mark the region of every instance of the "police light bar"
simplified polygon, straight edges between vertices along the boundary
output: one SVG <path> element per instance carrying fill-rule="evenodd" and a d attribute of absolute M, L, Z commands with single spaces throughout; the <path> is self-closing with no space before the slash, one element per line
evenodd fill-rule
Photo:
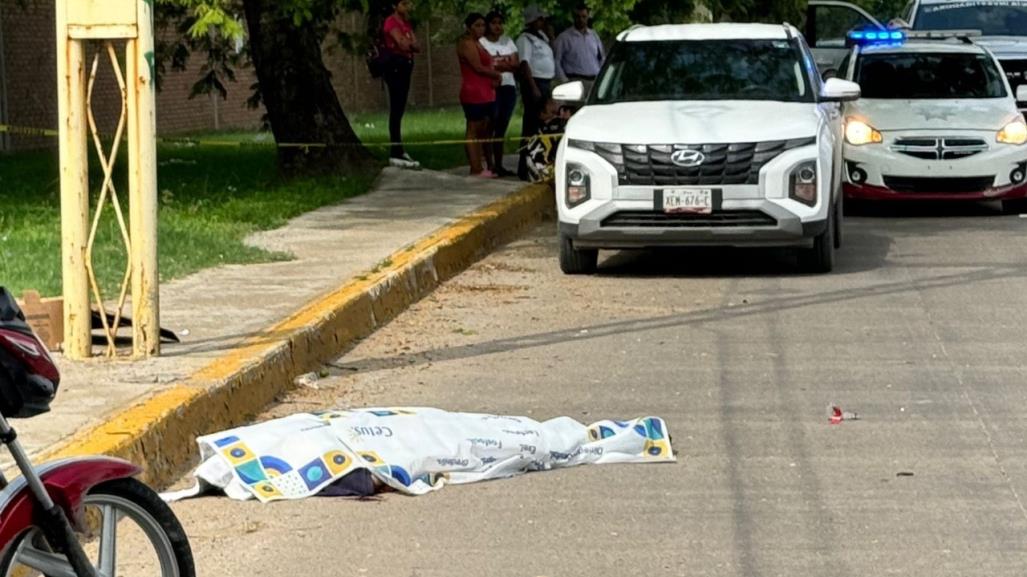
<path fill-rule="evenodd" d="M 966 30 L 928 30 L 906 31 L 906 35 L 908 39 L 962 39 L 975 37 L 979 37 L 983 34 L 981 30 L 974 30 L 968 29 Z"/>
<path fill-rule="evenodd" d="M 898 45 L 903 43 L 906 39 L 906 32 L 899 30 L 895 30 L 879 28 L 872 28 L 868 29 L 859 29 L 850 31 L 847 36 L 847 46 Z"/>

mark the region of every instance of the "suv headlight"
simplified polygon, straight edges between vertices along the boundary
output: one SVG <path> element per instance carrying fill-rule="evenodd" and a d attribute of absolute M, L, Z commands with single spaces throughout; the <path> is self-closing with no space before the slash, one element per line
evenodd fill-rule
<path fill-rule="evenodd" d="M 816 161 L 807 161 L 796 166 L 792 171 L 789 178 L 789 197 L 808 206 L 814 206 L 817 201 L 817 170 Z"/>
<path fill-rule="evenodd" d="M 587 168 L 579 164 L 573 163 L 566 164 L 565 183 L 565 199 L 566 205 L 570 208 L 577 206 L 590 199 L 590 175 Z"/>
<path fill-rule="evenodd" d="M 997 142 L 1017 145 L 1021 145 L 1027 143 L 1027 124 L 1021 116 L 1011 121 L 998 132 L 996 136 Z"/>
<path fill-rule="evenodd" d="M 882 134 L 866 122 L 858 118 L 852 117 L 848 117 L 845 121 L 845 139 L 849 144 L 856 145 L 860 145 L 876 143 L 880 143 L 884 140 Z"/>

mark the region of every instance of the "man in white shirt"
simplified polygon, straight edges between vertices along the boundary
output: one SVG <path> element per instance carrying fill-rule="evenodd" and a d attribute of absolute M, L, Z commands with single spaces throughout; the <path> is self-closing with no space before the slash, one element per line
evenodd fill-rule
<path fill-rule="evenodd" d="M 516 45 L 520 60 L 521 95 L 524 109 L 522 120 L 522 152 L 518 166 L 518 176 L 523 180 L 529 180 L 526 157 L 523 151 L 526 140 L 538 132 L 540 124 L 539 117 L 546 100 L 548 99 L 552 81 L 556 74 L 555 60 L 548 36 L 544 33 L 545 19 L 549 16 L 535 4 L 525 7 L 525 31 L 517 38 Z"/>

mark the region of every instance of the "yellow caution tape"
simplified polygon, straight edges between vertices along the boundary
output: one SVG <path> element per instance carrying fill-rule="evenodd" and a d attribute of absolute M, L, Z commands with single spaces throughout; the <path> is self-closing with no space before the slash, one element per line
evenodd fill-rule
<path fill-rule="evenodd" d="M 286 142 L 282 143 L 240 140 L 202 139 L 183 137 L 157 137 L 156 141 L 163 144 L 178 144 L 194 146 L 212 146 L 235 147 L 258 146 L 276 146 L 280 148 L 302 148 L 357 147 L 380 148 L 400 145 L 406 147 L 460 145 L 475 143 L 492 143 L 522 141 L 533 137 L 523 138 L 519 136 L 501 138 L 477 139 L 443 139 L 424 141 L 407 141 L 399 143 L 389 142 L 367 142 L 343 143 L 334 145 L 325 143 L 304 143 Z M 0 133 L 5 133 L 29 136 L 37 136 L 54 137 L 59 136 L 59 132 L 55 130 L 0 124 Z M 560 138 L 564 134 L 542 134 L 533 136 L 548 142 Z"/>
<path fill-rule="evenodd" d="M 0 124 L 0 133 L 5 133 L 32 136 L 41 136 L 54 137 L 59 135 L 57 130 L 26 127 Z"/>

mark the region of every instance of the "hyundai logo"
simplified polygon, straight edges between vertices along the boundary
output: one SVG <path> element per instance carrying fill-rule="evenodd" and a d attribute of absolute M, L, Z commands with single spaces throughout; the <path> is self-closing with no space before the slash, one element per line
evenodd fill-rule
<path fill-rule="evenodd" d="M 672 153 L 671 158 L 672 163 L 681 167 L 694 167 L 698 166 L 704 162 L 705 156 L 701 151 L 695 150 L 677 150 Z"/>

